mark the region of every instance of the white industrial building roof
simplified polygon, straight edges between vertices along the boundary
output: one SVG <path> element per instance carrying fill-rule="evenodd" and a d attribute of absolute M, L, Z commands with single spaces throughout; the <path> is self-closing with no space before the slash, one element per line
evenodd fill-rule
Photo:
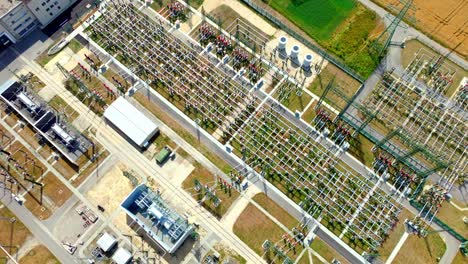
<path fill-rule="evenodd" d="M 140 147 L 147 147 L 148 141 L 158 130 L 157 126 L 148 118 L 136 108 L 125 99 L 122 97 L 120 97 L 115 101 L 106 109 L 104 113 L 104 117 L 112 123 L 131 140 Z"/>
<path fill-rule="evenodd" d="M 125 264 L 129 263 L 132 258 L 132 256 L 130 252 L 123 248 L 118 248 L 117 250 L 112 257 L 112 260 L 117 264 Z"/>
<path fill-rule="evenodd" d="M 105 252 L 109 251 L 117 242 L 117 241 L 113 236 L 108 233 L 104 233 L 99 239 L 97 242 L 97 245 Z"/>

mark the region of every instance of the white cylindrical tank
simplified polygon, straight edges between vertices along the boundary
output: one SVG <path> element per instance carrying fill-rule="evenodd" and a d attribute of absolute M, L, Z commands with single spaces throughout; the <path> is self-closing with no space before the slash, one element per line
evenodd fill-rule
<path fill-rule="evenodd" d="M 291 60 L 297 60 L 300 48 L 298 47 L 300 46 L 294 45 L 291 50 L 290 56 Z"/>
<path fill-rule="evenodd" d="M 283 36 L 282 35 L 279 39 L 278 48 L 278 50 L 283 51 L 286 49 L 287 37 Z"/>
<path fill-rule="evenodd" d="M 307 70 L 308 68 L 309 70 L 312 63 L 313 57 L 311 54 L 307 54 L 304 58 L 302 67 Z"/>

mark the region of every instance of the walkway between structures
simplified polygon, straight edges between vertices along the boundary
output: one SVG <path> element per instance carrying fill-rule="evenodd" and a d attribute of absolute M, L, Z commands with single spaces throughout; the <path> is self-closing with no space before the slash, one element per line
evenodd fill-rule
<path fill-rule="evenodd" d="M 450 200 L 450 204 L 451 204 L 457 209 L 461 211 L 468 211 L 468 207 L 465 207 L 463 208 L 457 205 L 455 202 L 451 201 Z"/>
<path fill-rule="evenodd" d="M 242 193 L 240 197 L 233 203 L 228 211 L 223 217 L 221 221 L 225 227 L 229 229 L 229 230 L 233 230 L 234 225 L 238 218 L 251 201 L 251 197 L 252 198 L 257 194 L 261 192 L 262 191 L 255 186 L 252 186 L 248 188 L 246 192 Z M 259 207 L 258 204 L 257 207 Z"/>

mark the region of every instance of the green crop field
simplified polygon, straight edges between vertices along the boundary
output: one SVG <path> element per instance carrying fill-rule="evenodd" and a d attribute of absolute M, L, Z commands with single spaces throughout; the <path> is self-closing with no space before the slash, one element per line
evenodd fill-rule
<path fill-rule="evenodd" d="M 263 0 L 288 19 L 299 27 L 307 34 L 317 41 L 320 45 L 340 59 L 348 66 L 353 69 L 365 78 L 369 76 L 378 64 L 378 60 L 370 49 L 370 44 L 382 29 L 378 27 L 380 20 L 376 14 L 362 5 L 355 0 Z"/>
<path fill-rule="evenodd" d="M 307 33 L 318 40 L 328 40 L 337 28 L 350 14 L 356 6 L 355 0 L 270 0 L 269 3 L 272 7 L 284 15 L 299 26 Z"/>

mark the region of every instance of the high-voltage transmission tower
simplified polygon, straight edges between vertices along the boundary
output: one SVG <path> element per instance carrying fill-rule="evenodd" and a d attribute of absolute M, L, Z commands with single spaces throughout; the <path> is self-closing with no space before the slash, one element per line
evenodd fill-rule
<path fill-rule="evenodd" d="M 412 5 L 413 0 L 400 0 L 404 5 L 402 9 L 398 13 L 397 15 L 393 17 L 392 21 L 373 43 L 371 47 L 375 51 L 379 58 L 381 58 L 385 55 L 388 48 L 392 43 L 392 39 L 394 34 L 400 23 L 403 19 Z M 391 8 L 394 9 L 396 8 Z"/>
<path fill-rule="evenodd" d="M 429 70 L 429 75 L 431 75 L 435 72 L 439 70 L 439 69 L 450 55 L 463 43 L 463 41 L 461 42 L 450 50 L 446 55 L 440 55 L 436 61 L 434 62 L 436 63 L 431 64 Z"/>

